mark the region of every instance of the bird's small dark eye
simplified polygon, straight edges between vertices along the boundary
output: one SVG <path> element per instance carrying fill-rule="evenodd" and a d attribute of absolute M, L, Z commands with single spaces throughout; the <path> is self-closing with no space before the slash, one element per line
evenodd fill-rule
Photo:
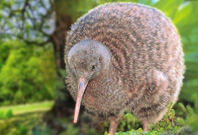
<path fill-rule="evenodd" d="M 95 68 L 95 65 L 92 65 L 92 72 Z"/>

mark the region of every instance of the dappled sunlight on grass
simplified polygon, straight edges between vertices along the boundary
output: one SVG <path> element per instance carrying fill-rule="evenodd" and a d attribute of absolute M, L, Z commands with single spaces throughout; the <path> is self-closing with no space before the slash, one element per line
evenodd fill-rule
<path fill-rule="evenodd" d="M 19 105 L 11 106 L 0 107 L 0 112 L 3 111 L 12 110 L 13 115 L 24 114 L 24 113 L 33 112 L 41 111 L 45 111 L 50 110 L 48 109 L 52 107 L 54 102 L 52 101 L 44 101 L 46 102 L 42 102 L 30 104 Z"/>
<path fill-rule="evenodd" d="M 0 120 L 0 134 L 3 135 L 26 135 L 31 133 L 32 132 L 32 128 L 38 124 L 38 123 L 42 121 L 42 117 L 45 112 L 46 111 L 38 111 L 40 112 L 26 113 L 19 115 L 13 117 L 5 120 Z"/>
<path fill-rule="evenodd" d="M 0 120 L 0 135 L 28 135 L 32 134 L 32 129 L 36 126 L 41 122 L 42 122 L 42 116 L 52 107 L 53 103 L 53 101 L 48 101 L 44 102 L 36 103 L 32 104 L 20 105 L 16 106 L 2 107 L 0 108 L 0 112 L 3 111 L 5 112 L 7 110 L 12 110 L 13 114 L 13 116 Z"/>

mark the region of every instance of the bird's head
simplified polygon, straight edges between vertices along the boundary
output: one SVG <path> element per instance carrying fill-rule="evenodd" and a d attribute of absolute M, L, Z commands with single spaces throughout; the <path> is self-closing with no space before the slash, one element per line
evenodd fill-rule
<path fill-rule="evenodd" d="M 73 46 L 70 50 L 67 57 L 68 65 L 70 71 L 75 78 L 76 78 L 78 86 L 78 92 L 76 102 L 74 117 L 74 123 L 78 122 L 77 121 L 80 108 L 81 101 L 84 93 L 86 89 L 86 87 L 90 80 L 94 79 L 96 77 L 102 73 L 104 73 L 108 72 L 109 68 L 110 68 L 111 54 L 107 47 L 102 44 L 98 42 L 93 40 L 87 39 L 88 40 L 83 40 Z"/>

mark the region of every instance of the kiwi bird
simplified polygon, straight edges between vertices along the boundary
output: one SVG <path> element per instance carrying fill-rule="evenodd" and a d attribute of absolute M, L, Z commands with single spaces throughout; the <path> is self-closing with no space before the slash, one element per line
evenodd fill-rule
<path fill-rule="evenodd" d="M 177 30 L 171 21 L 160 11 L 154 8 L 139 4 L 127 3 L 112 3 L 96 7 L 80 18 L 72 25 L 71 29 L 67 34 L 65 50 L 65 59 L 67 75 L 66 82 L 69 91 L 76 103 L 74 115 L 74 123 L 76 123 L 78 118 L 81 102 L 85 109 L 88 113 L 95 117 L 109 120 L 110 124 L 109 133 L 112 135 L 115 133 L 119 120 L 125 111 L 131 111 L 139 120 L 143 122 L 143 127 L 146 132 L 149 128 L 149 124 L 159 121 L 167 111 L 167 105 L 176 102 L 181 89 L 184 71 L 185 69 L 181 42 Z"/>

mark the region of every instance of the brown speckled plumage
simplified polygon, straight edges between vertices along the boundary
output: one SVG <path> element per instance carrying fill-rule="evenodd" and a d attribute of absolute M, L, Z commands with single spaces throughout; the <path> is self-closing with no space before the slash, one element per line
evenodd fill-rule
<path fill-rule="evenodd" d="M 182 83 L 184 68 L 184 64 L 183 53 L 180 38 L 175 27 L 169 19 L 165 17 L 163 13 L 156 9 L 144 5 L 128 3 L 113 3 L 100 6 L 93 9 L 79 19 L 77 21 L 71 28 L 66 40 L 65 55 L 67 74 L 66 82 L 69 87 L 69 91 L 74 99 L 76 100 L 78 89 L 78 78 L 87 75 L 81 75 L 85 73 L 89 74 L 87 78 L 88 83 L 82 101 L 83 104 L 88 113 L 103 118 L 116 117 L 120 116 L 124 111 L 129 110 L 141 120 L 147 123 L 154 123 L 160 120 L 166 111 L 167 106 L 171 101 L 176 102 Z M 95 63 L 99 66 L 93 74 L 89 73 L 89 68 L 95 59 Z"/>

